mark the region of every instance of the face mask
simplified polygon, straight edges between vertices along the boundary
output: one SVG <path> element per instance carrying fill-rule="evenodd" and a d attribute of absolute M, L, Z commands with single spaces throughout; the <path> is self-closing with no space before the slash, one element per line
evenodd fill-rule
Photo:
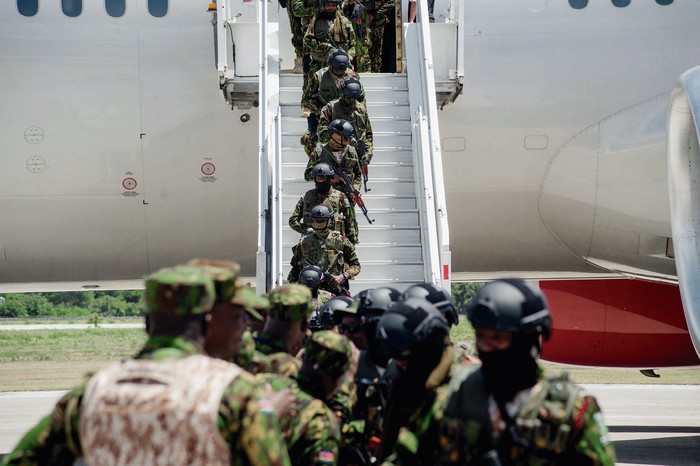
<path fill-rule="evenodd" d="M 329 219 L 323 219 L 323 221 L 316 221 L 312 222 L 312 227 L 314 231 L 314 234 L 317 238 L 324 239 L 327 237 L 330 231 L 329 225 L 330 223 Z"/>
<path fill-rule="evenodd" d="M 354 107 L 355 103 L 355 99 L 347 97 L 348 96 L 343 95 L 342 99 L 341 99 L 344 105 L 348 107 Z"/>
<path fill-rule="evenodd" d="M 326 194 L 329 192 L 331 185 L 331 178 L 326 176 L 325 180 L 321 183 L 315 181 L 315 187 L 318 192 L 322 194 Z"/>
<path fill-rule="evenodd" d="M 535 384 L 537 380 L 537 365 L 535 359 L 531 354 L 533 343 L 532 337 L 521 334 L 514 334 L 512 343 L 507 349 L 487 352 L 479 352 L 479 356 L 482 362 L 482 370 L 487 391 L 492 394 L 497 402 L 506 402 L 511 400 L 516 393 Z"/>

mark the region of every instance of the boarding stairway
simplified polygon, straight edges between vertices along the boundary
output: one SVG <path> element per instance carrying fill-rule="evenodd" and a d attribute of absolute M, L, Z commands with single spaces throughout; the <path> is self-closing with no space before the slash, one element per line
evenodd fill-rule
<path fill-rule="evenodd" d="M 401 290 L 415 283 L 431 282 L 449 289 L 451 260 L 437 109 L 453 101 L 461 93 L 463 73 L 460 48 L 462 31 L 455 22 L 432 30 L 441 41 L 455 42 L 454 54 L 438 43 L 439 55 L 434 60 L 426 0 L 418 0 L 416 24 L 404 24 L 402 41 L 406 67 L 402 74 L 360 74 L 366 94 L 366 103 L 374 137 L 374 155 L 369 168 L 369 191 L 361 196 L 375 224 L 369 225 L 360 209 L 356 208 L 360 241 L 356 249 L 362 268 L 361 272 L 350 284 L 351 293 L 378 286 L 391 286 Z M 280 31 L 280 22 L 271 21 L 268 2 L 257 0 L 255 22 L 246 16 L 245 6 L 232 0 L 218 0 L 213 18 L 220 85 L 226 100 L 233 108 L 247 109 L 258 106 L 259 176 L 259 216 L 257 266 L 257 290 L 267 290 L 283 284 L 291 267 L 292 247 L 298 243 L 300 235 L 288 227 L 288 219 L 302 194 L 313 187 L 313 183 L 304 181 L 303 175 L 308 159 L 299 141 L 308 124 L 300 115 L 302 76 L 280 72 L 280 40 L 289 40 Z M 258 35 L 257 51 L 250 42 L 256 31 Z M 436 84 L 437 67 L 441 78 Z"/>
<path fill-rule="evenodd" d="M 407 78 L 405 74 L 362 74 L 361 80 L 366 92 L 366 103 L 374 135 L 374 155 L 369 170 L 369 192 L 361 195 L 375 224 L 369 225 L 360 209 L 356 208 L 360 242 L 355 248 L 362 267 L 361 273 L 349 284 L 353 293 L 363 289 L 389 285 L 399 288 L 404 288 L 414 283 L 423 281 L 423 262 L 421 248 L 419 214 L 416 198 L 413 156 L 411 148 L 411 125 Z M 307 126 L 306 118 L 299 118 L 302 76 L 282 73 L 280 77 L 280 101 L 282 120 L 282 187 L 283 191 L 282 217 L 288 219 L 302 194 L 313 187 L 313 183 L 305 181 L 302 176 L 308 160 L 299 140 Z M 283 261 L 285 278 L 290 268 L 291 248 L 300 240 L 300 234 L 283 225 Z"/>

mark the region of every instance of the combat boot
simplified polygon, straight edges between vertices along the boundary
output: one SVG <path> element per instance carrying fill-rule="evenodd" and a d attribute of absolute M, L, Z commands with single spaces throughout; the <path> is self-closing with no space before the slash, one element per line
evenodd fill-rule
<path fill-rule="evenodd" d="M 302 59 L 301 57 L 295 57 L 294 62 L 294 67 L 290 72 L 290 73 L 295 74 L 302 74 L 303 72 Z"/>

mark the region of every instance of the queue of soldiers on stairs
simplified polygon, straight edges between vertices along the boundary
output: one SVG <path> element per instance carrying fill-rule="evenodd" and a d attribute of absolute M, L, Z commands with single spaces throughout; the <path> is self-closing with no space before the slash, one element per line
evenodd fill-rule
<path fill-rule="evenodd" d="M 240 284 L 238 263 L 194 259 L 187 264 L 158 270 L 145 278 L 146 344 L 134 357 L 109 364 L 60 399 L 51 413 L 30 429 L 3 461 L 3 465 L 71 465 L 78 460 L 89 465 L 196 465 L 461 465 L 614 465 L 615 454 L 595 399 L 563 375 L 545 375 L 537 360 L 542 339 L 548 339 L 553 325 L 544 294 L 519 279 L 498 280 L 485 284 L 467 304 L 467 316 L 476 332 L 476 352 L 450 340 L 450 330 L 459 320 L 455 305 L 445 291 L 431 284 L 416 284 L 402 293 L 388 287 L 365 290 L 353 298 L 333 297 L 315 311 L 314 291 L 302 284 L 285 284 L 262 296 Z"/>
<path fill-rule="evenodd" d="M 304 194 L 297 204 L 289 220 L 290 227 L 303 235 L 294 250 L 288 282 L 299 282 L 305 267 L 319 267 L 323 278 L 322 291 L 335 295 L 349 295 L 348 281 L 359 273 L 361 267 L 355 251 L 360 236 L 354 207 L 360 208 L 368 222 L 372 223 L 360 194 L 363 183 L 367 193 L 368 169 L 373 153 L 373 135 L 365 101 L 365 94 L 358 72 L 380 71 L 383 28 L 394 5 L 390 0 L 370 2 L 366 6 L 355 0 L 348 0 L 340 7 L 340 0 L 292 0 L 286 3 L 292 32 L 292 41 L 296 55 L 294 72 L 304 71 L 300 116 L 307 118 L 307 129 L 300 140 L 309 159 L 304 174 L 305 181 L 314 181 L 315 187 Z"/>

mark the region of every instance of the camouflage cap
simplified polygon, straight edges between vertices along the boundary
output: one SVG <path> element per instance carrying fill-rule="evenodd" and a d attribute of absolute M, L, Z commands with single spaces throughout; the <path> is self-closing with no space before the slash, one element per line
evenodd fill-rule
<path fill-rule="evenodd" d="M 303 355 L 303 360 L 311 362 L 315 368 L 321 368 L 332 377 L 336 379 L 346 372 L 350 365 L 353 355 L 353 350 L 351 342 L 348 338 L 333 331 L 324 330 L 313 333 L 306 346 Z"/>
<path fill-rule="evenodd" d="M 145 280 L 145 305 L 148 313 L 177 315 L 200 314 L 208 313 L 213 305 L 215 298 L 215 291 L 212 279 L 200 268 L 188 266 L 177 266 L 170 268 L 163 268 L 147 276 Z"/>
<path fill-rule="evenodd" d="M 244 308 L 246 312 L 254 319 L 264 323 L 267 312 L 267 308 L 269 307 L 269 300 L 263 296 L 258 296 L 254 290 L 250 287 L 243 287 L 231 302 Z"/>
<path fill-rule="evenodd" d="M 274 289 L 268 293 L 268 297 L 270 304 L 268 311 L 270 317 L 275 320 L 287 322 L 299 322 L 307 320 L 312 310 L 312 295 L 310 289 L 303 285 L 297 284 L 287 284 Z"/>
<path fill-rule="evenodd" d="M 205 272 L 213 280 L 216 292 L 216 303 L 221 303 L 230 302 L 236 295 L 241 288 L 239 279 L 240 267 L 238 263 L 231 261 L 227 261 L 203 259 L 191 259 L 187 265 L 199 268 Z"/>

